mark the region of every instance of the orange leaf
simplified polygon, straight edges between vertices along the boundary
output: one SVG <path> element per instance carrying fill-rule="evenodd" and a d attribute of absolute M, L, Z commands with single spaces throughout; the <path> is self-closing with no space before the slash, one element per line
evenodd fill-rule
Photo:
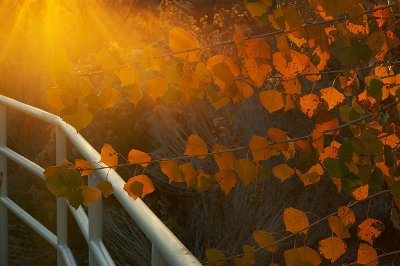
<path fill-rule="evenodd" d="M 325 239 L 324 239 L 319 242 L 319 250 L 322 256 L 323 256 L 327 259 L 329 259 L 332 263 L 334 262 L 345 253 L 346 249 L 346 244 L 340 238 L 336 237 L 329 237 Z"/>
<path fill-rule="evenodd" d="M 214 82 L 219 88 L 222 92 L 226 92 L 229 88 L 232 83 L 233 83 L 234 79 L 240 75 L 240 69 L 236 64 L 229 56 L 221 55 L 217 55 L 210 57 L 207 61 L 207 69 L 210 73 L 212 77 Z"/>
<path fill-rule="evenodd" d="M 300 83 L 298 79 L 296 78 L 288 80 L 283 80 L 282 83 L 283 86 L 286 94 L 301 94 L 301 90 L 302 88 Z"/>
<path fill-rule="evenodd" d="M 237 181 L 236 172 L 232 170 L 228 169 L 226 169 L 216 173 L 215 177 L 221 188 L 224 192 L 226 197 L 228 195 L 232 188 L 236 185 Z"/>
<path fill-rule="evenodd" d="M 269 113 L 272 113 L 281 109 L 284 107 L 283 98 L 282 100 L 282 95 L 280 92 L 273 90 L 268 90 L 260 93 L 259 96 L 261 102 L 263 106 L 267 109 Z"/>
<path fill-rule="evenodd" d="M 235 43 L 238 53 L 238 55 L 239 57 L 244 56 L 244 47 L 245 37 L 244 33 L 240 28 L 239 26 L 235 24 L 234 26 L 233 39 Z"/>
<path fill-rule="evenodd" d="M 338 237 L 343 239 L 351 237 L 350 236 L 350 234 L 348 230 L 342 222 L 338 216 L 332 216 L 328 218 L 329 225 L 333 233 Z"/>
<path fill-rule="evenodd" d="M 233 152 L 225 152 L 221 153 L 217 153 L 213 154 L 214 159 L 216 162 L 218 166 L 219 170 L 231 169 L 235 169 L 235 165 L 236 157 Z M 228 150 L 228 148 L 221 145 L 215 144 L 213 147 L 213 151 L 216 152 Z"/>
<path fill-rule="evenodd" d="M 131 197 L 136 200 L 138 197 L 143 198 L 148 194 L 149 194 L 155 191 L 152 181 L 147 176 L 142 174 L 142 175 L 135 176 L 130 178 L 124 186 L 124 189 L 129 195 Z"/>
<path fill-rule="evenodd" d="M 113 192 L 114 191 L 112 185 L 109 181 L 105 180 L 97 183 L 96 186 L 102 193 L 105 198 L 108 198 Z"/>
<path fill-rule="evenodd" d="M 286 263 L 286 266 L 293 266 L 304 265 L 317 266 L 321 264 L 322 260 L 319 254 L 314 250 L 308 247 L 304 246 L 303 247 L 297 248 L 292 249 L 284 251 L 284 259 Z"/>
<path fill-rule="evenodd" d="M 81 159 L 76 159 L 75 161 L 75 165 L 81 172 L 81 176 L 87 176 L 93 173 L 95 171 L 90 169 L 93 169 L 93 167 L 91 163 L 85 160 Z"/>
<path fill-rule="evenodd" d="M 293 176 L 295 173 L 293 169 L 289 165 L 285 164 L 280 164 L 273 167 L 272 171 L 274 175 L 275 176 L 279 178 L 281 182 L 285 181 L 286 180 Z"/>
<path fill-rule="evenodd" d="M 179 27 L 173 27 L 169 32 L 169 46 L 173 52 L 179 52 L 184 50 L 197 49 L 197 50 L 189 52 L 181 53 L 173 56 L 181 58 L 188 60 L 190 62 L 194 62 L 199 60 L 200 54 L 200 46 L 196 38 L 190 33 Z"/>
<path fill-rule="evenodd" d="M 361 186 L 352 191 L 352 196 L 358 201 L 360 201 L 368 197 L 368 192 L 369 188 L 368 184 Z"/>
<path fill-rule="evenodd" d="M 266 42 L 260 39 L 250 39 L 245 41 L 244 54 L 245 58 L 256 58 L 271 59 L 270 47 L 269 46 Z"/>
<path fill-rule="evenodd" d="M 269 139 L 273 142 L 277 142 L 284 141 L 288 139 L 287 135 L 285 132 L 278 128 L 269 128 L 267 134 Z M 288 149 L 289 148 L 289 144 L 287 143 L 281 143 L 279 144 L 271 144 L 272 148 L 280 151 L 284 151 Z"/>
<path fill-rule="evenodd" d="M 189 162 L 180 165 L 179 168 L 181 171 L 183 175 L 185 182 L 189 188 L 190 187 L 196 188 L 197 184 L 197 175 L 198 175 L 197 171 L 193 166 L 191 162 Z"/>
<path fill-rule="evenodd" d="M 354 224 L 355 222 L 355 216 L 353 212 L 349 207 L 345 206 L 340 206 L 338 209 L 338 216 L 343 224 L 347 227 L 348 227 Z"/>
<path fill-rule="evenodd" d="M 254 161 L 266 160 L 270 159 L 272 155 L 272 151 L 270 146 L 266 140 L 265 138 L 258 136 L 254 135 L 250 141 L 250 149 L 252 153 Z"/>
<path fill-rule="evenodd" d="M 290 52 L 291 57 L 291 61 L 288 62 L 285 57 L 285 56 L 282 52 L 278 51 L 273 54 L 273 63 L 277 71 L 282 74 L 283 79 L 289 80 L 295 78 L 298 74 L 303 72 L 307 67 L 309 64 L 310 60 L 307 55 L 301 53 L 291 49 Z"/>
<path fill-rule="evenodd" d="M 244 184 L 246 186 L 256 180 L 257 174 L 257 169 L 254 163 L 247 159 L 240 159 L 235 161 L 235 169 L 238 175 Z"/>
<path fill-rule="evenodd" d="M 268 251 L 273 253 L 278 251 L 278 246 L 274 243 L 276 243 L 275 237 L 270 233 L 263 230 L 257 230 L 253 232 L 253 237 L 255 241 L 256 241 L 260 248 L 262 248 Z"/>
<path fill-rule="evenodd" d="M 333 135 L 337 134 L 338 130 L 327 132 L 325 131 L 335 128 L 339 126 L 339 121 L 337 117 L 331 112 L 325 110 L 318 112 L 316 119 L 316 125 L 315 129 L 319 131 L 325 133 L 323 134 Z"/>
<path fill-rule="evenodd" d="M 379 237 L 382 232 L 384 229 L 384 224 L 380 221 L 372 218 L 368 218 L 362 222 L 358 227 L 358 231 L 357 236 L 358 234 L 359 239 L 363 240 L 371 244 L 372 245 L 374 240 L 378 237 Z"/>
<path fill-rule="evenodd" d="M 207 154 L 208 152 L 207 145 L 198 135 L 194 134 L 193 134 L 191 135 L 190 135 L 186 144 L 186 149 L 184 155 L 191 156 L 196 156 L 201 159 L 205 158 L 204 154 Z M 199 155 L 204 155 L 202 156 L 197 156 Z"/>
<path fill-rule="evenodd" d="M 148 94 L 153 100 L 154 101 L 159 97 L 163 96 L 168 89 L 168 85 L 165 79 L 160 77 L 156 77 L 158 78 L 151 79 L 146 81 L 147 87 L 147 92 Z"/>
<path fill-rule="evenodd" d="M 293 233 L 297 233 L 301 232 L 303 234 L 307 234 L 309 224 L 308 219 L 305 213 L 301 211 L 291 207 L 287 208 L 285 208 L 283 216 L 284 222 L 286 227 L 286 231 L 292 232 Z"/>
<path fill-rule="evenodd" d="M 129 153 L 128 156 L 128 160 L 130 164 L 139 164 L 143 167 L 149 166 L 148 165 L 151 160 L 152 160 L 151 156 L 146 153 L 139 150 L 132 149 Z"/>
<path fill-rule="evenodd" d="M 99 160 L 108 166 L 114 168 L 112 169 L 116 169 L 116 167 L 118 164 L 118 155 L 111 145 L 107 144 L 104 144 L 101 150 L 101 160 Z"/>
<path fill-rule="evenodd" d="M 101 198 L 101 191 L 97 188 L 95 188 L 87 186 L 81 186 L 80 188 L 82 192 L 83 200 L 83 206 L 84 204 L 87 208 L 91 203 L 97 202 L 96 201 Z"/>
<path fill-rule="evenodd" d="M 357 262 L 358 264 L 372 266 L 377 266 L 378 264 L 378 258 L 376 250 L 372 247 L 365 243 L 360 243 L 359 250 L 358 248 Z"/>
<path fill-rule="evenodd" d="M 321 98 L 325 100 L 328 104 L 328 110 L 330 110 L 334 108 L 338 105 L 343 103 L 345 99 L 345 96 L 333 87 L 327 87 L 329 88 L 324 88 L 320 90 L 321 96 Z"/>
<path fill-rule="evenodd" d="M 170 183 L 174 181 L 175 182 L 184 182 L 182 174 L 179 168 L 179 165 L 177 161 L 171 160 L 164 160 L 160 161 L 160 167 L 162 171 L 168 178 Z"/>
<path fill-rule="evenodd" d="M 267 77 L 272 71 L 272 67 L 264 61 L 261 60 L 257 58 L 249 58 L 245 60 L 244 65 L 251 80 L 255 82 L 256 86 L 259 88 L 263 85 L 265 80 Z"/>
<path fill-rule="evenodd" d="M 320 100 L 318 96 L 314 94 L 310 93 L 300 97 L 300 103 L 301 111 L 305 114 L 310 118 L 312 118 L 315 114 L 320 104 Z"/>

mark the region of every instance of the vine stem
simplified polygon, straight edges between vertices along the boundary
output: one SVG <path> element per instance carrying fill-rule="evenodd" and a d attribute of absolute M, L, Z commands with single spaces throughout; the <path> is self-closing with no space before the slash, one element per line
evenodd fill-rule
<path fill-rule="evenodd" d="M 179 161 L 187 159 L 191 159 L 199 157 L 203 157 L 231 152 L 247 150 L 251 148 L 248 146 L 242 146 L 244 147 L 239 147 L 218 151 L 211 152 L 203 154 L 196 155 L 190 156 L 180 156 L 168 158 L 162 158 L 157 160 L 153 160 L 149 162 L 128 163 L 120 164 L 112 166 L 103 166 L 92 168 L 79 168 L 80 171 L 87 170 L 92 170 L 94 171 L 104 169 L 120 167 L 135 165 L 146 164 L 150 164 L 159 163 L 163 161 Z M 350 121 L 336 127 L 331 128 L 326 130 L 322 132 L 322 135 L 331 132 L 336 131 L 362 121 L 372 116 L 373 114 L 369 113 L 361 117 Z M 281 144 L 294 142 L 300 140 L 306 140 L 312 138 L 311 134 L 306 135 L 294 138 L 290 138 L 285 140 L 275 141 L 268 142 L 269 145 Z M 389 108 L 398 103 L 398 100 L 391 103 L 381 107 L 380 110 L 384 110 Z M 260 150 L 266 147 L 261 147 L 253 150 Z"/>
<path fill-rule="evenodd" d="M 332 216 L 337 215 L 338 211 L 336 211 L 320 219 L 301 230 L 295 233 L 291 233 L 291 234 L 278 240 L 271 244 L 265 246 L 259 247 L 255 247 L 253 251 L 257 252 L 263 249 L 274 246 L 283 242 L 307 230 L 327 220 Z M 378 192 L 362 200 L 353 202 L 347 205 L 347 207 L 351 208 L 357 205 L 362 202 L 366 201 L 381 195 L 385 194 L 390 191 L 388 190 L 385 190 Z M 244 254 L 243 253 L 228 257 L 223 260 L 218 260 L 210 262 L 208 261 L 203 263 L 206 264 L 214 263 L 216 262 L 230 260 L 244 256 Z"/>
<path fill-rule="evenodd" d="M 235 44 L 234 40 L 228 40 L 230 41 L 221 42 L 213 44 L 202 46 L 198 48 L 195 48 L 166 53 L 152 58 L 150 59 L 159 59 L 181 54 L 186 53 L 199 51 L 218 47 L 223 46 Z M 76 74 L 79 76 L 90 76 L 115 71 L 125 67 L 137 64 L 141 62 L 140 60 L 125 64 L 124 64 L 114 68 L 97 71 L 88 72 L 84 73 L 78 71 Z M 298 28 L 294 28 L 289 30 L 278 30 L 266 33 L 248 36 L 243 39 L 248 40 L 254 39 L 270 37 L 281 34 L 285 34 L 293 32 L 298 31 Z M 301 28 L 307 28 L 312 26 L 329 24 L 338 21 L 346 20 L 350 17 L 346 15 L 347 16 L 342 16 L 336 19 L 326 20 L 322 20 L 317 22 L 311 23 L 305 23 L 301 25 Z M 364 11 L 364 14 L 369 14 L 381 10 L 393 7 L 398 6 L 398 2 L 392 4 L 378 7 L 373 9 Z M 343 72 L 346 70 L 336 70 L 334 71 L 327 71 L 316 73 L 311 73 L 305 74 L 302 76 L 325 74 Z M 370 69 L 374 67 L 368 66 L 356 70 Z M 278 76 L 274 76 L 274 78 L 282 78 Z"/>

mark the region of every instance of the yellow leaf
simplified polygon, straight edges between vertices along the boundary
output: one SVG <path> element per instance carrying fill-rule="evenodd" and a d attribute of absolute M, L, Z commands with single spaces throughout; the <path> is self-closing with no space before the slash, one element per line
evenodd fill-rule
<path fill-rule="evenodd" d="M 250 144 L 249 144 L 251 152 L 252 152 L 253 158 L 255 161 L 266 160 L 270 159 L 272 156 L 272 151 L 270 146 L 266 140 L 265 138 L 258 136 L 254 135 L 250 141 Z"/>
<path fill-rule="evenodd" d="M 357 262 L 358 264 L 372 266 L 377 266 L 378 264 L 378 258 L 376 250 L 372 247 L 365 243 L 360 243 L 359 250 L 358 248 Z"/>
<path fill-rule="evenodd" d="M 272 113 L 281 109 L 284 107 L 283 98 L 282 100 L 282 95 L 279 91 L 273 90 L 268 90 L 260 93 L 259 96 L 261 102 L 263 106 L 267 109 L 269 113 Z"/>
<path fill-rule="evenodd" d="M 117 62 L 116 61 L 107 50 L 102 50 L 98 52 L 96 56 L 96 60 L 100 62 L 102 66 L 108 70 L 117 69 L 119 66 Z"/>
<path fill-rule="evenodd" d="M 301 211 L 291 207 L 287 208 L 285 208 L 283 217 L 286 228 L 286 232 L 287 231 L 294 233 L 298 233 L 300 232 L 303 234 L 307 234 L 309 224 L 308 219 L 305 213 Z"/>
<path fill-rule="evenodd" d="M 160 51 L 155 48 L 151 46 L 146 46 L 143 50 L 142 57 L 142 61 L 144 66 L 146 70 L 154 70 L 158 71 L 163 69 L 165 64 L 164 59 L 161 55 Z"/>
<path fill-rule="evenodd" d="M 236 172 L 232 170 L 228 169 L 226 169 L 216 173 L 215 178 L 217 182 L 218 182 L 220 186 L 222 191 L 224 191 L 226 197 L 235 185 L 236 185 L 237 181 Z"/>
<path fill-rule="evenodd" d="M 247 9 L 253 18 L 254 17 L 258 17 L 262 15 L 267 12 L 267 7 L 264 3 L 260 1 L 256 2 L 244 1 L 245 4 Z"/>
<path fill-rule="evenodd" d="M 113 192 L 114 191 L 112 185 L 109 181 L 105 180 L 97 183 L 97 187 L 102 193 L 105 198 L 108 198 Z"/>
<path fill-rule="evenodd" d="M 99 160 L 108 166 L 114 168 L 112 169 L 116 169 L 116 167 L 118 164 L 118 155 L 111 145 L 107 144 L 104 144 L 101 150 L 101 160 Z"/>
<path fill-rule="evenodd" d="M 128 193 L 128 195 L 134 199 L 137 199 L 138 197 L 142 198 L 151 193 L 155 190 L 152 182 L 150 178 L 149 178 L 145 175 L 142 175 L 144 174 L 132 177 L 128 180 L 124 186 L 124 190 Z"/>
<path fill-rule="evenodd" d="M 181 171 L 180 171 L 178 162 L 173 160 L 162 160 L 160 163 L 160 167 L 162 171 L 168 178 L 170 183 L 174 181 L 175 182 L 184 182 L 184 180 Z"/>
<path fill-rule="evenodd" d="M 217 266 L 222 266 L 227 264 L 224 253 L 218 249 L 208 248 L 205 252 L 207 259 L 208 265 Z"/>
<path fill-rule="evenodd" d="M 93 169 L 93 167 L 91 163 L 85 160 L 81 159 L 76 159 L 75 161 L 75 165 L 81 172 L 81 176 L 87 176 L 93 173 L 95 171 L 90 169 Z"/>
<path fill-rule="evenodd" d="M 74 112 L 62 115 L 63 120 L 74 127 L 77 131 L 79 131 L 84 128 L 88 126 L 91 122 L 93 118 L 92 114 L 89 110 L 88 106 L 81 104 L 79 104 Z"/>
<path fill-rule="evenodd" d="M 103 87 L 101 92 L 99 96 L 97 98 L 100 108 L 106 109 L 108 108 L 112 108 L 117 103 L 121 96 L 121 93 L 117 90 L 113 88 L 106 86 L 107 87 Z"/>
<path fill-rule="evenodd" d="M 129 65 L 122 68 L 117 72 L 117 75 L 119 78 L 123 87 L 130 85 L 136 84 L 137 83 L 138 75 L 136 70 L 133 66 Z"/>
<path fill-rule="evenodd" d="M 270 233 L 263 230 L 257 230 L 253 232 L 253 237 L 259 246 L 259 247 L 264 249 L 268 251 L 273 253 L 278 251 L 278 246 L 274 243 L 276 243 L 275 237 Z"/>
<path fill-rule="evenodd" d="M 372 245 L 374 240 L 378 237 L 379 237 L 382 232 L 385 228 L 383 223 L 380 221 L 376 219 L 370 218 L 366 218 L 358 227 L 358 231 L 357 236 L 358 234 L 359 239 L 363 240 L 371 244 Z"/>
<path fill-rule="evenodd" d="M 232 169 L 232 170 L 235 169 L 235 165 L 236 157 L 233 152 L 224 152 L 222 153 L 217 153 L 213 154 L 214 159 L 216 162 L 218 166 L 219 170 Z M 228 148 L 221 145 L 216 144 L 214 145 L 213 146 L 213 152 L 225 151 L 229 149 Z"/>
<path fill-rule="evenodd" d="M 148 94 L 153 100 L 154 101 L 159 97 L 163 96 L 168 89 L 168 85 L 164 78 L 158 77 L 157 78 L 151 79 L 146 82 L 147 86 L 147 92 Z"/>
<path fill-rule="evenodd" d="M 338 216 L 343 224 L 347 227 L 348 227 L 354 224 L 356 220 L 355 221 L 355 216 L 353 212 L 349 207 L 345 206 L 340 206 L 338 209 Z"/>
<path fill-rule="evenodd" d="M 146 153 L 139 150 L 132 149 L 129 153 L 128 156 L 128 160 L 130 164 L 139 164 L 143 167 L 146 167 L 152 159 L 150 155 Z"/>
<path fill-rule="evenodd" d="M 254 163 L 247 159 L 240 159 L 235 161 L 235 169 L 238 175 L 244 184 L 246 186 L 256 180 L 257 175 L 257 171 L 256 167 Z"/>
<path fill-rule="evenodd" d="M 333 263 L 340 257 L 345 253 L 346 249 L 347 248 L 345 243 L 340 238 L 336 237 L 329 237 L 325 239 L 324 239 L 319 242 L 319 250 L 322 256 L 323 256 L 327 259 L 328 259 Z"/>
<path fill-rule="evenodd" d="M 320 90 L 321 96 L 321 98 L 325 100 L 328 104 L 328 110 L 330 110 L 334 108 L 338 105 L 343 103 L 345 99 L 345 96 L 336 89 L 333 87 L 327 87 L 329 88 L 324 88 Z"/>
<path fill-rule="evenodd" d="M 208 152 L 207 145 L 198 135 L 194 134 L 192 134 L 188 139 L 187 143 L 186 144 L 186 149 L 184 155 L 191 156 L 196 156 L 201 159 L 205 158 L 204 154 L 207 154 Z M 197 156 L 199 155 L 204 155 L 202 156 Z"/>
<path fill-rule="evenodd" d="M 169 46 L 173 52 L 178 52 L 186 50 L 196 49 L 195 51 L 187 52 L 174 55 L 176 57 L 182 58 L 187 60 L 190 62 L 194 62 L 199 60 L 200 54 L 200 46 L 196 38 L 190 33 L 179 27 L 173 27 L 169 32 Z"/>
<path fill-rule="evenodd" d="M 243 259 L 243 264 L 246 265 L 251 265 L 255 264 L 255 252 L 253 248 L 251 246 L 247 245 L 243 245 L 242 248 L 244 255 L 242 259 Z"/>
<path fill-rule="evenodd" d="M 179 165 L 179 168 L 181 171 L 183 175 L 185 182 L 189 188 L 190 187 L 196 188 L 197 186 L 197 178 L 198 174 L 196 169 L 193 166 L 191 162 L 190 162 Z"/>
<path fill-rule="evenodd" d="M 286 266 L 291 266 L 306 265 L 317 266 L 321 264 L 322 260 L 319 254 L 314 250 L 308 247 L 304 246 L 305 247 L 296 248 L 284 251 L 284 257 L 286 264 Z"/>
<path fill-rule="evenodd" d="M 86 207 L 95 202 L 99 199 L 101 198 L 101 191 L 97 188 L 95 188 L 87 186 L 81 186 L 80 189 L 82 190 L 83 200 L 84 198 L 83 203 Z"/>
<path fill-rule="evenodd" d="M 127 93 L 128 99 L 136 106 L 139 101 L 143 98 L 143 94 L 141 89 L 137 85 L 133 85 L 133 86 L 126 87 L 125 90 Z"/>
<path fill-rule="evenodd" d="M 281 183 L 282 182 L 288 179 L 294 175 L 295 173 L 293 169 L 289 165 L 285 164 L 280 164 L 275 166 L 274 166 L 272 170 L 273 174 L 280 179 Z"/>

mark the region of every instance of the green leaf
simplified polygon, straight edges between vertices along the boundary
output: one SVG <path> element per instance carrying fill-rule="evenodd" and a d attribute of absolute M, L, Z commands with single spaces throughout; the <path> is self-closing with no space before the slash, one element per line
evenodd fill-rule
<path fill-rule="evenodd" d="M 78 189 L 74 189 L 68 197 L 67 196 L 68 201 L 73 208 L 77 209 L 84 201 L 84 197 L 80 188 L 76 188 Z"/>
<path fill-rule="evenodd" d="M 296 164 L 296 169 L 300 171 L 300 172 L 304 174 L 304 173 L 308 172 L 310 168 L 319 162 L 319 159 L 317 154 L 315 153 L 309 153 L 305 155 L 300 157 L 297 161 Z"/>
<path fill-rule="evenodd" d="M 81 176 L 79 170 L 73 167 L 60 166 L 60 167 L 55 166 L 51 166 L 44 171 L 46 185 L 49 191 L 53 194 L 58 197 L 67 197 L 71 194 L 73 190 L 78 189 L 82 184 L 83 186 L 83 181 Z"/>
<path fill-rule="evenodd" d="M 243 182 L 246 186 L 256 180 L 257 174 L 257 169 L 254 163 L 251 161 L 247 159 L 240 159 L 235 161 L 235 169 L 239 177 Z"/>
<path fill-rule="evenodd" d="M 399 230 L 400 230 L 400 215 L 399 211 L 395 208 L 392 208 L 391 213 L 391 214 L 390 218 L 393 224 L 393 228 L 394 227 Z"/>
<path fill-rule="evenodd" d="M 376 99 L 377 102 L 380 102 L 382 99 L 382 89 L 384 85 L 384 84 L 381 80 L 373 78 L 370 82 L 370 86 L 368 91 L 367 89 L 367 95 L 375 99 Z"/>
<path fill-rule="evenodd" d="M 97 183 L 97 187 L 102 193 L 105 198 L 108 198 L 113 192 L 114 191 L 112 185 L 109 181 L 105 180 Z"/>
<path fill-rule="evenodd" d="M 391 194 L 392 192 L 393 197 L 400 197 L 400 183 L 399 181 L 394 183 L 393 184 L 390 189 Z"/>
<path fill-rule="evenodd" d="M 377 167 L 375 167 L 369 178 L 368 183 L 370 189 L 374 190 L 378 190 L 382 188 L 384 184 L 383 175 L 382 171 Z"/>
<path fill-rule="evenodd" d="M 274 243 L 276 243 L 276 240 L 274 236 L 270 233 L 266 231 L 262 230 L 257 230 L 253 232 L 253 237 L 259 246 L 259 247 L 264 249 L 270 252 L 277 252 L 278 250 L 278 246 Z"/>
<path fill-rule="evenodd" d="M 338 151 L 338 157 L 344 162 L 348 162 L 352 161 L 353 151 L 353 149 L 352 144 L 350 140 L 346 138 L 343 142 Z"/>
<path fill-rule="evenodd" d="M 346 176 L 350 173 L 348 169 L 342 161 L 338 159 L 332 158 L 326 158 L 323 163 L 329 174 L 332 177 L 342 178 Z"/>
<path fill-rule="evenodd" d="M 226 262 L 225 256 L 223 252 L 217 249 L 212 248 L 208 248 L 205 253 L 207 258 L 207 261 L 210 263 L 207 265 L 220 266 L 226 265 Z"/>

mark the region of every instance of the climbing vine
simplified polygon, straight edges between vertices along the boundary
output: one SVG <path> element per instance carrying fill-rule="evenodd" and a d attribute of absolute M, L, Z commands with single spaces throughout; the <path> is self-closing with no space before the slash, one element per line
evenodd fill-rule
<path fill-rule="evenodd" d="M 240 26 L 235 25 L 229 41 L 202 46 L 200 41 L 188 30 L 178 27 L 170 28 L 164 50 L 155 45 L 145 46 L 141 52 L 133 55 L 118 47 L 111 46 L 98 52 L 95 58 L 97 65 L 89 69 L 78 68 L 66 79 L 58 79 L 58 85 L 46 91 L 45 96 L 52 108 L 79 131 L 88 125 L 97 111 L 113 107 L 122 98 L 128 98 L 135 106 L 145 97 L 149 97 L 155 104 L 163 102 L 184 105 L 197 101 L 206 101 L 217 110 L 245 103 L 251 99 L 259 101 L 268 115 L 278 115 L 290 111 L 298 112 L 304 120 L 312 120 L 313 127 L 307 135 L 295 136 L 279 128 L 269 127 L 265 136 L 253 135 L 246 146 L 225 146 L 219 143 L 206 143 L 195 131 L 187 137 L 185 151 L 170 158 L 160 158 L 150 151 L 131 149 L 125 157 L 108 144 L 103 144 L 100 162 L 90 162 L 80 159 L 74 162 L 48 168 L 45 172 L 47 189 L 58 197 L 66 197 L 75 209 L 82 204 L 87 206 L 102 196 L 109 197 L 114 189 L 107 179 L 98 183 L 96 188 L 85 185 L 82 177 L 101 169 L 115 169 L 127 166 L 136 166 L 135 175 L 126 182 L 124 189 L 133 199 L 142 198 L 154 191 L 151 176 L 146 175 L 146 168 L 156 165 L 170 182 L 182 183 L 194 190 L 201 192 L 211 189 L 220 189 L 224 195 L 228 196 L 240 181 L 245 187 L 261 181 L 267 176 L 284 182 L 297 177 L 305 186 L 317 186 L 322 178 L 328 178 L 341 191 L 352 196 L 355 202 L 339 207 L 336 212 L 312 223 L 308 213 L 290 206 L 284 209 L 282 221 L 289 236 L 277 240 L 274 232 L 254 230 L 253 237 L 258 246 L 243 245 L 243 254 L 227 257 L 223 251 L 212 248 L 206 249 L 207 265 L 225 265 L 231 260 L 237 265 L 252 265 L 256 263 L 255 252 L 279 253 L 281 242 L 293 236 L 306 235 L 317 224 L 326 223 L 332 233 L 329 237 L 320 240 L 317 250 L 305 245 L 282 251 L 286 265 L 318 265 L 324 262 L 334 263 L 347 252 L 346 240 L 354 233 L 360 242 L 355 263 L 366 265 L 377 265 L 379 258 L 388 254 L 379 254 L 373 244 L 385 228 L 382 220 L 357 218 L 351 208 L 361 202 L 389 193 L 393 199 L 392 222 L 399 229 L 400 187 L 400 166 L 398 157 L 400 120 L 398 102 L 400 83 L 398 50 L 399 42 L 398 3 L 394 1 L 382 4 L 356 0 L 310 0 L 299 5 L 290 1 L 245 0 L 244 3 L 255 22 L 266 26 L 270 31 L 256 35 L 247 35 Z M 194 163 L 195 160 L 212 160 L 218 171 L 212 172 Z M 269 170 L 264 163 L 272 158 L 280 158 Z M 277 255 L 273 255 L 271 265 L 277 265 Z"/>

